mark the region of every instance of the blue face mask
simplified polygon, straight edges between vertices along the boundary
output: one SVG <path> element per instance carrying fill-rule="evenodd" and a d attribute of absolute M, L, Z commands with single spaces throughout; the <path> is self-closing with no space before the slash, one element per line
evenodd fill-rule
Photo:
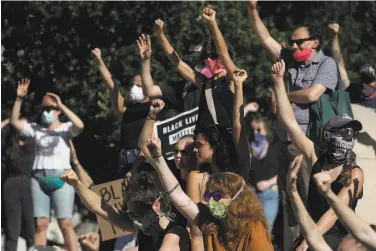
<path fill-rule="evenodd" d="M 51 110 L 50 112 L 44 111 L 42 115 L 42 119 L 43 123 L 47 124 L 48 125 L 52 123 L 56 120 L 56 118 L 54 114 L 54 111 Z"/>
<path fill-rule="evenodd" d="M 266 154 L 265 147 L 267 143 L 267 139 L 265 135 L 263 135 L 258 132 L 254 132 L 254 140 L 251 145 L 252 146 L 253 156 L 257 159 L 262 159 Z"/>

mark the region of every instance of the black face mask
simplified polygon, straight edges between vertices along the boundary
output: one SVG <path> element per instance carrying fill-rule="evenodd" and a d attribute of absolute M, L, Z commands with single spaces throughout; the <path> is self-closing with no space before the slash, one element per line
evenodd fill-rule
<path fill-rule="evenodd" d="M 353 136 L 354 135 L 349 134 L 345 135 L 339 133 L 326 131 L 324 133 L 324 137 L 327 148 L 326 159 L 328 163 L 333 164 L 342 164 L 346 162 L 351 156 L 352 154 L 352 150 L 355 144 L 355 140 Z"/>

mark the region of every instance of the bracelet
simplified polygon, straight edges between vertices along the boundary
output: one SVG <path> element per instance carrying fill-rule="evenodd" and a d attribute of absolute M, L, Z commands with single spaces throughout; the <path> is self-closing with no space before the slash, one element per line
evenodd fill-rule
<path fill-rule="evenodd" d="M 169 191 L 165 193 L 168 195 L 169 195 L 173 193 L 176 189 L 176 188 L 180 186 L 180 184 L 178 183 Z"/>
<path fill-rule="evenodd" d="M 153 159 L 156 159 L 162 156 L 162 154 L 160 154 L 156 156 L 152 156 Z"/>
<path fill-rule="evenodd" d="M 23 97 L 18 97 L 17 95 L 16 101 L 22 101 L 23 99 Z"/>
<path fill-rule="evenodd" d="M 148 115 L 147 114 L 147 118 L 150 120 L 156 120 L 156 118 L 153 118 Z"/>

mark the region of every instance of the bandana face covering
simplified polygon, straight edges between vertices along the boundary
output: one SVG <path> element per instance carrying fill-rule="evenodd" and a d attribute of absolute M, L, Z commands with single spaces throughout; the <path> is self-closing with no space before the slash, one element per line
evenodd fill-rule
<path fill-rule="evenodd" d="M 331 132 L 327 131 L 324 132 L 324 137 L 328 151 L 327 150 L 327 155 L 326 159 L 328 163 L 333 164 L 342 164 L 346 162 L 349 158 L 351 155 L 352 150 L 355 144 L 355 140 L 353 136 L 352 135 L 348 135 L 346 136 Z"/>
<path fill-rule="evenodd" d="M 242 191 L 244 186 L 244 182 L 239 190 L 231 200 L 224 202 L 216 201 L 213 196 L 209 199 L 208 206 L 209 209 L 214 218 L 218 219 L 222 219 L 226 217 L 227 216 L 228 208 L 231 202 L 237 198 Z"/>
<path fill-rule="evenodd" d="M 205 63 L 205 68 L 204 68 L 201 70 L 201 74 L 205 75 L 207 78 L 211 78 L 215 75 L 224 71 L 225 71 L 225 68 L 219 59 L 214 60 L 210 58 L 209 58 L 204 61 Z"/>
<path fill-rule="evenodd" d="M 266 136 L 258 132 L 254 132 L 254 140 L 251 145 L 253 151 L 252 155 L 257 159 L 261 159 L 265 157 L 267 151 L 265 151 L 265 147 L 267 143 L 267 139 Z"/>

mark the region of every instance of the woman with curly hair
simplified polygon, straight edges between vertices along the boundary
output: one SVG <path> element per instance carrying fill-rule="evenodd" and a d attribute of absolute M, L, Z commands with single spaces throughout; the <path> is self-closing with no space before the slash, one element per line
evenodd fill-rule
<path fill-rule="evenodd" d="M 203 234 L 205 250 L 212 251 L 217 251 L 232 250 L 236 251 L 245 250 L 261 250 L 266 251 L 273 250 L 266 220 L 261 206 L 255 195 L 250 189 L 242 177 L 236 174 L 227 172 L 219 172 L 211 175 L 205 187 L 204 198 L 207 202 L 207 206 L 201 203 L 196 204 L 184 193 L 177 180 L 166 164 L 161 152 L 161 144 L 159 139 L 154 138 L 147 140 L 146 145 L 147 156 L 151 156 L 150 160 L 158 173 L 161 182 L 166 192 L 170 197 L 175 206 L 187 219 L 191 225 L 199 226 Z"/>

